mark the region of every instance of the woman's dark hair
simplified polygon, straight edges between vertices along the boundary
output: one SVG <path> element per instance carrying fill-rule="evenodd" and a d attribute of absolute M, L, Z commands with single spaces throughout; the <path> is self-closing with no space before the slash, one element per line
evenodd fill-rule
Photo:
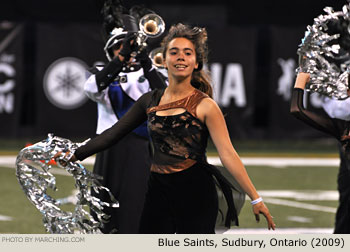
<path fill-rule="evenodd" d="M 208 50 L 207 41 L 207 32 L 205 28 L 200 28 L 196 27 L 192 28 L 190 26 L 179 23 L 171 27 L 168 34 L 164 38 L 162 42 L 163 54 L 163 58 L 165 59 L 167 49 L 169 44 L 173 39 L 178 38 L 185 38 L 192 42 L 195 48 L 196 60 L 198 64 L 198 68 L 192 74 L 192 78 L 191 83 L 194 87 L 207 94 L 212 98 L 213 92 L 212 87 L 210 83 L 210 78 L 208 74 L 203 70 L 203 64 L 207 63 Z"/>

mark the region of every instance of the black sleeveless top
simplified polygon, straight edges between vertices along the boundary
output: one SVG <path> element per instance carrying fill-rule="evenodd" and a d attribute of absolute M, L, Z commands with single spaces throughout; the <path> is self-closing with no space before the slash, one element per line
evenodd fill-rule
<path fill-rule="evenodd" d="M 156 105 L 147 109 L 148 119 L 148 129 L 154 153 L 153 158 L 153 164 L 150 171 L 161 173 L 170 173 L 180 171 L 188 168 L 198 161 L 201 162 L 206 162 L 206 150 L 209 133 L 207 127 L 196 117 L 196 109 L 201 100 L 208 97 L 208 96 L 197 89 L 195 89 L 190 95 L 182 99 L 166 104 L 158 105 L 161 96 L 163 92 L 159 93 L 159 99 L 154 101 Z M 180 114 L 164 116 L 157 115 L 157 111 L 172 109 L 181 108 L 186 110 Z"/>

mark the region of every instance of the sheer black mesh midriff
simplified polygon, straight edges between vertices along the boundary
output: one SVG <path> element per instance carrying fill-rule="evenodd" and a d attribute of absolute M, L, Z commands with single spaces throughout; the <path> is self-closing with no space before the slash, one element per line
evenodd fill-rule
<path fill-rule="evenodd" d="M 178 115 L 166 116 L 157 116 L 155 112 L 150 113 L 148 116 L 148 125 L 149 133 L 151 137 L 154 150 L 154 155 L 153 162 L 158 165 L 172 165 L 187 159 L 190 159 L 198 161 L 204 161 L 207 144 L 208 135 L 208 131 L 205 125 L 201 121 L 190 114 L 190 113 L 186 111 Z"/>

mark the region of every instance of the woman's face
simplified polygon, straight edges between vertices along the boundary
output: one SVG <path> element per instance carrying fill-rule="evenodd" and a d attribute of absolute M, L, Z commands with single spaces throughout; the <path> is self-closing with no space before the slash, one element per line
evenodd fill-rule
<path fill-rule="evenodd" d="M 185 38 L 176 38 L 171 40 L 168 46 L 166 53 L 165 61 L 165 65 L 168 69 L 168 74 L 177 77 L 186 77 L 192 74 L 195 68 L 198 68 L 198 64 L 196 58 L 195 48 L 192 42 Z"/>

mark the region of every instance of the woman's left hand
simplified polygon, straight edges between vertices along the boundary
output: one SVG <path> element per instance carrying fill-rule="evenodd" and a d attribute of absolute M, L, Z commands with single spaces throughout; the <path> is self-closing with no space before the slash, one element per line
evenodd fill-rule
<path fill-rule="evenodd" d="M 257 222 L 261 221 L 260 220 L 260 214 L 263 214 L 267 221 L 269 231 L 271 229 L 275 230 L 276 225 L 275 224 L 273 220 L 273 218 L 270 213 L 268 209 L 264 203 L 263 201 L 260 202 L 252 206 L 253 207 L 253 211 Z"/>

